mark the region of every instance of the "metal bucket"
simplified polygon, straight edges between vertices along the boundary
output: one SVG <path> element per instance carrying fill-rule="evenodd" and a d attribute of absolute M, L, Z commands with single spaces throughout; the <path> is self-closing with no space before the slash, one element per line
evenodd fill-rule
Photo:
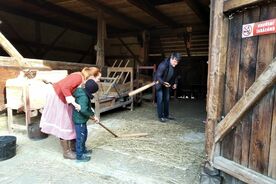
<path fill-rule="evenodd" d="M 43 139 L 48 137 L 48 134 L 46 134 L 42 132 L 41 133 L 41 128 L 39 127 L 39 123 L 31 123 L 33 124 L 29 124 L 28 127 L 28 137 L 31 139 L 38 140 Z"/>
<path fill-rule="evenodd" d="M 16 137 L 14 136 L 0 136 L 0 161 L 6 160 L 13 157 L 14 155 L 15 157 L 16 151 Z"/>

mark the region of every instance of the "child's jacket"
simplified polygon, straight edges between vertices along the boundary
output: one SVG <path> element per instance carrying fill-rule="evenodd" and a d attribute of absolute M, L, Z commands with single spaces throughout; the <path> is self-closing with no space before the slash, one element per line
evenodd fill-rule
<path fill-rule="evenodd" d="M 94 115 L 94 113 L 91 109 L 91 103 L 90 99 L 86 94 L 83 88 L 77 88 L 74 93 L 73 95 L 75 98 L 76 103 L 77 103 L 81 106 L 81 110 L 78 112 L 75 108 L 73 111 L 73 122 L 76 124 L 86 123 L 89 119 L 90 117 Z"/>

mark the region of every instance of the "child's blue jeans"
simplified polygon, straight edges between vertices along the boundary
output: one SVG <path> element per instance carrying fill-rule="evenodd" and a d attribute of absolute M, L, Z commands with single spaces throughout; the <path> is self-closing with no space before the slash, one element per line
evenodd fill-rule
<path fill-rule="evenodd" d="M 86 144 L 87 136 L 87 124 L 85 123 L 81 123 L 83 124 L 75 124 L 76 134 L 76 154 L 77 158 L 79 158 L 85 153 L 86 149 L 85 142 Z"/>

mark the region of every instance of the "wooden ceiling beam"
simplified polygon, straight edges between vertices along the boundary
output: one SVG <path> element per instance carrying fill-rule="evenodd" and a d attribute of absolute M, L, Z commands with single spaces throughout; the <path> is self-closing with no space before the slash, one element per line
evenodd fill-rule
<path fill-rule="evenodd" d="M 148 26 L 138 21 L 137 20 L 130 17 L 125 14 L 119 12 L 101 3 L 96 0 L 78 0 L 80 1 L 91 7 L 95 9 L 99 9 L 101 10 L 106 14 L 112 15 L 111 16 L 123 21 L 134 27 L 139 28 L 137 29 L 143 30 L 148 28 Z"/>
<path fill-rule="evenodd" d="M 177 22 L 174 21 L 174 20 L 167 16 L 157 9 L 146 0 L 128 0 L 126 1 L 133 5 L 137 7 L 145 12 L 160 22 L 172 28 L 178 27 L 179 26 Z"/>
<path fill-rule="evenodd" d="M 169 28 L 155 29 L 151 29 L 149 30 L 151 38 L 158 38 L 161 36 L 163 38 L 167 36 L 176 36 L 179 34 L 183 34 L 187 28 L 187 27 L 181 26 L 182 27 L 174 28 L 175 29 Z M 192 25 L 188 26 L 188 27 L 192 27 L 193 33 L 192 31 L 192 35 L 206 35 L 207 40 L 209 35 L 208 33 L 209 29 L 205 26 L 200 25 L 202 24 L 198 24 L 196 25 Z M 125 31 L 123 32 L 118 32 L 108 33 L 108 37 L 110 38 L 125 37 L 129 37 L 136 36 L 142 33 L 138 31 Z"/>
<path fill-rule="evenodd" d="M 192 0 L 185 0 L 186 3 L 193 11 L 202 21 L 205 25 L 205 26 L 208 25 L 209 27 L 210 22 L 209 15 L 210 17 L 209 12 L 210 10 L 201 5 L 198 1 Z"/>
<path fill-rule="evenodd" d="M 93 28 L 96 28 L 97 24 L 97 21 L 90 18 L 74 12 L 57 5 L 51 3 L 46 1 L 30 0 L 22 0 L 25 2 L 36 6 L 40 8 L 56 14 L 59 15 L 65 16 L 75 20 L 79 22 L 82 22 L 89 25 Z"/>
<path fill-rule="evenodd" d="M 96 34 L 95 30 L 91 29 L 89 29 L 79 26 L 71 24 L 69 24 L 66 22 L 61 21 L 54 18 L 46 17 L 39 15 L 41 14 L 34 13 L 14 7 L 15 6 L 7 5 L 4 1 L 0 1 L 0 10 L 3 11 L 14 14 L 24 17 L 34 20 L 57 26 L 64 28 L 68 28 L 74 31 L 86 34 L 91 36 L 92 34 Z"/>
<path fill-rule="evenodd" d="M 244 1 L 236 0 L 230 0 L 232 1 L 228 1 L 224 2 L 224 7 L 223 11 L 225 12 L 230 11 L 237 9 L 243 8 L 247 6 L 252 6 L 258 4 L 267 2 L 264 0 L 242 0 Z"/>
<path fill-rule="evenodd" d="M 191 27 L 192 29 L 192 34 L 195 35 L 203 34 L 204 35 L 209 35 L 209 29 L 205 26 L 201 24 L 193 24 L 195 25 L 183 26 L 176 28 L 173 29 L 169 28 L 158 29 L 150 30 L 151 36 L 152 37 L 156 36 L 155 35 L 159 36 L 160 35 L 172 35 L 183 34 L 183 32 L 186 32 L 187 28 Z"/>

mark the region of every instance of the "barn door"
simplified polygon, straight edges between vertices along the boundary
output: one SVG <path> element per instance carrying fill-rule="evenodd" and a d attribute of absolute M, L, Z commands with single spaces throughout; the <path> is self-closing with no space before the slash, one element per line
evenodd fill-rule
<path fill-rule="evenodd" d="M 276 65 L 276 34 L 274 33 L 242 38 L 243 25 L 269 20 L 274 20 L 276 17 L 276 2 L 266 1 L 242 1 L 230 0 L 225 2 L 221 1 L 212 1 L 211 6 L 213 10 L 210 32 L 212 33 L 221 31 L 219 35 L 210 34 L 210 45 L 208 87 L 208 101 L 207 105 L 208 117 L 208 123 L 206 129 L 207 136 L 206 149 L 210 159 L 214 161 L 214 166 L 235 177 L 245 182 L 249 183 L 258 181 L 262 183 L 276 183 L 276 102 L 275 87 Z"/>

